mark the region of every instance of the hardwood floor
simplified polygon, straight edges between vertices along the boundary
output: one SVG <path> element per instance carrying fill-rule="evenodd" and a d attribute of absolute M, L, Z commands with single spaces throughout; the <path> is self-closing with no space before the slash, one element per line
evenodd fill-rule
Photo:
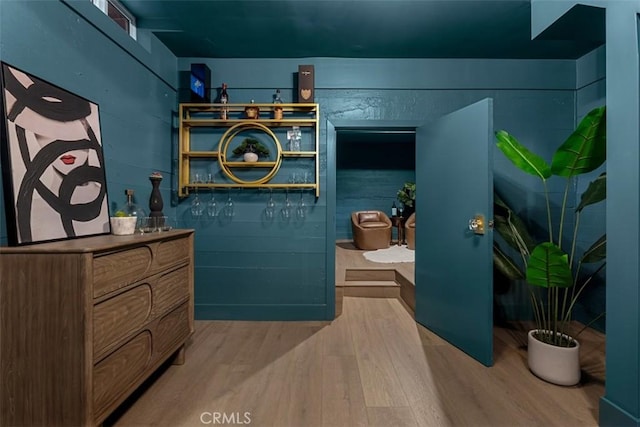
<path fill-rule="evenodd" d="M 495 365 L 490 368 L 485 367 L 415 322 L 406 307 L 398 299 L 344 297 L 341 315 L 331 322 L 281 322 L 197 321 L 195 334 L 186 352 L 186 363 L 181 366 L 169 366 L 105 424 L 119 426 L 183 426 L 251 424 L 257 426 L 293 427 L 338 426 L 597 426 L 598 402 L 604 391 L 604 336 L 589 330 L 580 336 L 584 381 L 577 387 L 558 387 L 537 379 L 526 367 L 525 328 L 494 328 Z"/>
<path fill-rule="evenodd" d="M 339 241 L 336 245 L 336 285 L 340 286 L 344 284 L 345 280 L 348 281 L 349 277 L 348 271 L 367 270 L 387 271 L 392 270 L 398 271 L 401 275 L 407 278 L 412 283 L 414 283 L 415 267 L 415 263 L 377 263 L 369 261 L 362 256 L 363 251 L 356 248 L 351 241 Z"/>

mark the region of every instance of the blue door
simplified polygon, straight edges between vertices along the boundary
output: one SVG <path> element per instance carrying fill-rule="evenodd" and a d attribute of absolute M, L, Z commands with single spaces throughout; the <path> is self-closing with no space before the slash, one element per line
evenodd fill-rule
<path fill-rule="evenodd" d="M 489 222 L 493 217 L 493 172 L 492 168 L 493 130 L 493 105 L 491 99 L 486 99 L 447 115 L 416 130 L 416 304 L 415 317 L 417 321 L 485 365 L 491 366 L 493 362 L 493 232 Z M 484 225 L 484 234 L 480 234 Z"/>

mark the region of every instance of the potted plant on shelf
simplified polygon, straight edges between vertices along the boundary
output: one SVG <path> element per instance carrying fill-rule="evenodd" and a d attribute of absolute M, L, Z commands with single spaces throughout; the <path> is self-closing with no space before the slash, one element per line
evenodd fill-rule
<path fill-rule="evenodd" d="M 403 204 L 403 217 L 408 218 L 415 210 L 415 198 L 416 184 L 413 182 L 405 182 L 403 186 L 398 190 L 397 195 L 398 200 Z"/>
<path fill-rule="evenodd" d="M 548 239 L 537 244 L 526 229 L 525 224 L 502 200 L 496 198 L 494 217 L 496 229 L 508 244 L 519 252 L 522 262 L 516 263 L 496 246 L 494 252 L 495 266 L 510 278 L 524 277 L 529 286 L 536 328 L 528 333 L 528 364 L 532 372 L 544 380 L 561 385 L 575 385 L 580 379 L 579 344 L 576 338 L 582 330 L 572 337 L 569 332 L 573 309 L 580 295 L 596 274 L 604 268 L 606 252 L 606 233 L 579 256 L 577 252 L 578 230 L 580 215 L 585 207 L 603 201 L 606 196 L 606 173 L 602 174 L 592 182 L 581 196 L 580 202 L 573 212 L 574 217 L 572 238 L 569 247 L 563 243 L 563 231 L 567 217 L 566 206 L 573 177 L 593 171 L 606 161 L 606 131 L 605 106 L 593 110 L 581 121 L 576 129 L 556 151 L 550 165 L 542 158 L 531 152 L 514 137 L 504 130 L 496 132 L 497 146 L 518 168 L 542 180 L 546 205 Z M 566 184 L 557 228 L 553 228 L 547 180 L 553 175 L 565 178 Z M 602 262 L 593 272 L 585 274 L 581 271 L 584 264 Z M 554 237 L 553 229 L 559 230 Z"/>
<path fill-rule="evenodd" d="M 260 156 L 265 157 L 269 156 L 269 152 L 268 148 L 261 143 L 255 138 L 248 137 L 243 140 L 233 151 L 233 154 L 237 156 L 243 155 L 244 162 L 256 162 Z"/>

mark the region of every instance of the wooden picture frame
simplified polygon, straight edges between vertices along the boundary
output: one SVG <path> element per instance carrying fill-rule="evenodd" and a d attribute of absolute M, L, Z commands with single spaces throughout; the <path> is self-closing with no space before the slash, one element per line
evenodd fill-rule
<path fill-rule="evenodd" d="M 110 228 L 103 152 L 102 148 L 98 105 L 86 99 L 40 79 L 6 63 L 0 62 L 0 90 L 1 94 L 0 113 L 0 150 L 8 239 L 9 245 L 21 245 L 110 233 Z"/>

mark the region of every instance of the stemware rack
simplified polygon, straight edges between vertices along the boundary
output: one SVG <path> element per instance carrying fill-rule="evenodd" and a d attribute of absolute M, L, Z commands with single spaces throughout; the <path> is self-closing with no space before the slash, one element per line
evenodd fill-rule
<path fill-rule="evenodd" d="M 178 196 L 184 197 L 199 189 L 248 188 L 289 189 L 311 190 L 319 198 L 319 105 L 314 103 L 268 104 L 219 104 L 181 103 L 179 107 L 179 151 Z M 234 148 L 238 146 L 244 137 L 256 137 L 269 148 L 270 154 L 266 160 L 247 162 L 232 160 Z M 291 149 L 288 143 L 290 133 L 295 128 L 301 137 L 299 149 Z M 257 108 L 260 115 L 256 118 L 247 118 L 245 113 L 248 108 Z M 282 108 L 282 118 L 274 119 L 274 108 Z"/>

